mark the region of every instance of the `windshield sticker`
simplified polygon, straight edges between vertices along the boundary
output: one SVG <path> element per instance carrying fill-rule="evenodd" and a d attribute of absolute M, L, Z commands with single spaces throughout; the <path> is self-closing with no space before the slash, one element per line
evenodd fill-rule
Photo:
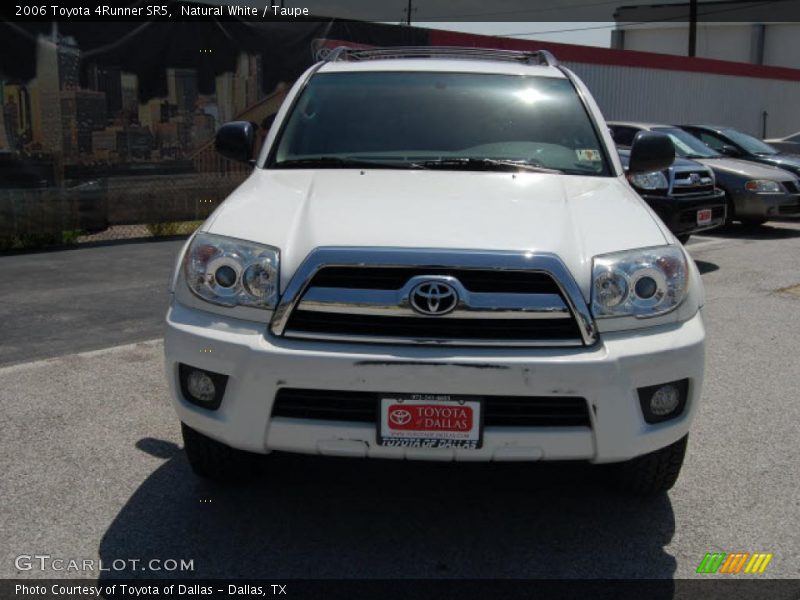
<path fill-rule="evenodd" d="M 594 149 L 575 149 L 579 161 L 594 162 L 601 161 L 601 156 L 598 150 Z"/>

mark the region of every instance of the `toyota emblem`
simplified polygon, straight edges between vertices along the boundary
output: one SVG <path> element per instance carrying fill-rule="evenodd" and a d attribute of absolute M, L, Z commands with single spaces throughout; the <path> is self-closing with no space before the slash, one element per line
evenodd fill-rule
<path fill-rule="evenodd" d="M 404 409 L 395 409 L 389 413 L 389 418 L 391 422 L 399 426 L 403 426 L 407 424 L 411 421 L 412 415 L 408 410 Z"/>
<path fill-rule="evenodd" d="M 454 310 L 457 306 L 459 297 L 455 288 L 447 282 L 437 280 L 433 281 L 422 281 L 410 290 L 409 300 L 412 308 L 418 313 L 431 316 L 442 316 Z"/>

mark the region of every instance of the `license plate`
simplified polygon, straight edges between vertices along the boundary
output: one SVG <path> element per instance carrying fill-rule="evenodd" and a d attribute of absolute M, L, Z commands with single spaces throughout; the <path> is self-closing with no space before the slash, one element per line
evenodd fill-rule
<path fill-rule="evenodd" d="M 380 399 L 377 439 L 379 445 L 393 447 L 428 448 L 456 448 L 477 449 L 482 446 L 482 405 L 480 399 L 443 395 L 410 394 L 412 395 L 388 395 Z"/>
<path fill-rule="evenodd" d="M 709 224 L 712 220 L 712 209 L 702 209 L 697 211 L 697 225 L 704 225 Z"/>

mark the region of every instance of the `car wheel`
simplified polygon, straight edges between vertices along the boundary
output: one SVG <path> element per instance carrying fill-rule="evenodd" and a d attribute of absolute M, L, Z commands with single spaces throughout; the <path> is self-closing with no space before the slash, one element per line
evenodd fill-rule
<path fill-rule="evenodd" d="M 239 450 L 212 439 L 193 429 L 184 423 L 181 423 L 181 430 L 184 443 L 184 447 L 190 466 L 195 474 L 205 479 L 225 481 L 245 479 L 254 473 L 259 455 Z"/>
<path fill-rule="evenodd" d="M 688 439 L 687 435 L 671 445 L 651 453 L 637 457 L 631 460 L 613 465 L 614 473 L 614 481 L 618 489 L 632 495 L 642 496 L 659 494 L 671 489 L 677 480 L 684 460 Z"/>
<path fill-rule="evenodd" d="M 683 244 L 685 245 L 689 240 L 691 236 L 691 234 L 687 235 L 682 235 L 676 236 L 679 241 Z"/>

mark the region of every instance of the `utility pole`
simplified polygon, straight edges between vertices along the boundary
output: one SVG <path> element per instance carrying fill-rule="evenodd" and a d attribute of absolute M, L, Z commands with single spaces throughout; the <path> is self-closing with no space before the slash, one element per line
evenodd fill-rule
<path fill-rule="evenodd" d="M 411 18 L 412 10 L 412 0 L 408 0 L 407 8 L 406 10 L 407 14 L 406 23 L 407 26 L 411 26 L 411 22 L 412 16 Z"/>
<path fill-rule="evenodd" d="M 688 51 L 688 56 L 692 57 L 696 57 L 696 47 L 697 25 L 697 8 L 698 0 L 690 0 L 689 30 Z"/>

